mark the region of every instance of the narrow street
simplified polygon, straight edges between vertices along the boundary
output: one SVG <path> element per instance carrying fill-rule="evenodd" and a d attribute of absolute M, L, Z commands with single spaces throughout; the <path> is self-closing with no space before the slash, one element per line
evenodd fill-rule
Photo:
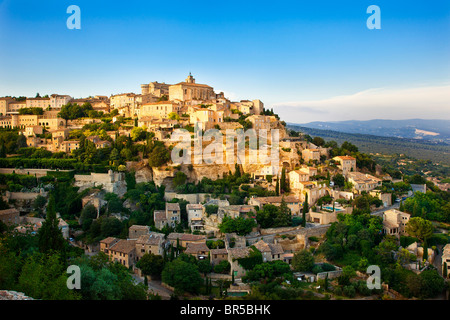
<path fill-rule="evenodd" d="M 153 294 L 158 294 L 162 299 L 167 300 L 165 299 L 170 299 L 170 297 L 173 293 L 174 292 L 166 288 L 161 285 L 161 281 L 154 280 L 150 280 L 149 282 L 148 280 L 148 290 Z M 144 279 L 143 278 L 136 275 L 133 275 L 134 280 L 139 283 L 143 283 Z"/>

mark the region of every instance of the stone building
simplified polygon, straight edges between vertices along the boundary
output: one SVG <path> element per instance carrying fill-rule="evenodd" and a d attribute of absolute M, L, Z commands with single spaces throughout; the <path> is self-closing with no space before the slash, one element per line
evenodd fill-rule
<path fill-rule="evenodd" d="M 0 210 L 0 221 L 7 225 L 11 225 L 18 224 L 19 222 L 19 218 L 20 214 L 18 210 L 14 208 L 12 208 L 10 209 Z"/>
<path fill-rule="evenodd" d="M 192 232 L 197 231 L 203 231 L 204 228 L 203 223 L 203 215 L 204 209 L 203 205 L 199 204 L 186 204 L 186 209 L 188 217 L 188 224 L 191 229 Z"/>
<path fill-rule="evenodd" d="M 406 226 L 410 218 L 410 214 L 394 209 L 384 211 L 383 216 L 383 233 L 394 236 L 399 237 L 406 234 Z"/>
<path fill-rule="evenodd" d="M 348 156 L 337 156 L 332 159 L 337 162 L 338 162 L 338 168 L 342 170 L 344 176 L 348 175 L 347 174 L 347 173 L 356 171 L 356 160 L 354 157 Z"/>
<path fill-rule="evenodd" d="M 445 277 L 450 278 L 450 244 L 446 244 L 443 249 L 442 258 L 442 273 L 444 276 Z"/>
<path fill-rule="evenodd" d="M 220 262 L 224 260 L 228 260 L 228 252 L 226 248 L 223 248 L 219 249 L 211 249 L 210 252 L 210 258 L 211 264 L 216 265 L 220 263 Z"/>
<path fill-rule="evenodd" d="M 180 208 L 179 203 L 170 203 L 166 202 L 166 205 L 165 210 L 155 210 L 154 213 L 154 217 L 155 227 L 159 229 L 161 229 L 167 224 L 173 228 L 176 224 L 180 222 L 181 218 L 181 212 Z"/>
<path fill-rule="evenodd" d="M 264 262 L 272 261 L 277 260 L 282 260 L 284 251 L 281 245 L 277 243 L 274 244 L 270 243 L 266 243 L 264 240 L 260 240 L 253 245 L 262 253 L 263 261 Z"/>
<path fill-rule="evenodd" d="M 75 181 L 74 186 L 79 187 L 81 192 L 85 189 L 95 187 L 101 185 L 106 192 L 116 193 L 121 198 L 127 191 L 126 187 L 125 174 L 122 172 L 114 172 L 110 169 L 107 173 L 92 173 L 89 175 L 74 175 Z"/>
<path fill-rule="evenodd" d="M 195 80 L 191 74 L 189 74 L 185 81 L 169 86 L 169 100 L 173 101 L 174 100 L 186 101 L 193 100 L 205 101 L 215 99 L 216 97 L 215 93 L 213 88 L 205 84 L 196 84 Z"/>
<path fill-rule="evenodd" d="M 109 237 L 100 241 L 100 250 L 109 256 L 110 260 L 114 262 L 118 262 L 128 268 L 135 265 L 136 257 L 136 240 L 128 240 L 120 239 L 112 237 Z"/>
<path fill-rule="evenodd" d="M 184 253 L 192 255 L 198 259 L 199 260 L 203 260 L 208 258 L 208 255 L 210 251 L 205 242 L 201 242 L 197 243 L 188 243 L 187 246 L 186 251 L 185 249 Z"/>
<path fill-rule="evenodd" d="M 133 226 L 129 227 L 129 232 L 128 239 L 138 239 L 140 236 L 149 234 L 150 232 L 150 228 L 149 226 L 137 225 L 131 225 Z"/>
<path fill-rule="evenodd" d="M 155 117 L 161 119 L 168 119 L 170 113 L 174 113 L 179 114 L 181 109 L 181 105 L 177 103 L 169 101 L 163 101 L 159 102 L 155 102 L 149 103 L 144 104 L 140 107 L 139 118 L 140 119 L 144 117 Z"/>
<path fill-rule="evenodd" d="M 256 197 L 252 196 L 248 202 L 249 205 L 254 206 L 258 206 L 261 210 L 265 204 L 271 204 L 277 206 L 281 206 L 283 198 L 286 203 L 287 207 L 291 210 L 291 215 L 299 215 L 301 211 L 302 203 L 299 198 L 300 197 L 294 196 L 280 196 L 260 197 Z"/>
<path fill-rule="evenodd" d="M 206 241 L 206 236 L 202 235 L 187 234 L 181 233 L 177 233 L 173 232 L 175 233 L 170 233 L 167 237 L 167 239 L 173 247 L 177 247 L 177 242 L 181 247 L 186 248 L 187 248 L 188 244 L 191 243 L 205 243 Z"/>
<path fill-rule="evenodd" d="M 169 88 L 170 84 L 166 84 L 165 82 L 160 83 L 156 81 L 148 84 L 142 84 L 141 87 L 141 92 L 142 96 L 149 95 L 149 94 L 153 95 L 157 97 L 161 97 L 164 95 L 169 95 Z"/>
<path fill-rule="evenodd" d="M 136 260 L 138 261 L 143 255 L 147 253 L 149 254 L 160 255 L 162 256 L 164 252 L 164 245 L 166 242 L 164 238 L 164 234 L 160 233 L 153 232 L 149 232 L 146 234 L 140 235 L 136 240 L 136 254 L 137 256 Z"/>
<path fill-rule="evenodd" d="M 360 172 L 348 172 L 347 175 L 349 183 L 350 181 L 353 185 L 353 191 L 360 193 L 364 191 L 368 192 L 382 185 L 382 180 L 369 174 L 365 174 Z"/>
<path fill-rule="evenodd" d="M 303 150 L 302 151 L 302 158 L 303 158 L 305 162 L 314 161 L 320 161 L 320 150 L 318 149 L 305 149 Z"/>

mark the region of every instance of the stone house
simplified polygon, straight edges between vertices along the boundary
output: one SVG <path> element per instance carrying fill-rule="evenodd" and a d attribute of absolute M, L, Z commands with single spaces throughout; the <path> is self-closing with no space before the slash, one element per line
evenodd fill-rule
<path fill-rule="evenodd" d="M 192 232 L 197 231 L 203 231 L 204 228 L 203 223 L 203 215 L 204 209 L 203 205 L 199 204 L 186 204 L 186 209 L 188 217 L 188 221 L 189 227 L 190 227 Z"/>
<path fill-rule="evenodd" d="M 301 211 L 302 203 L 298 197 L 294 196 L 281 196 L 259 197 L 255 197 L 253 196 L 249 199 L 248 204 L 254 206 L 258 206 L 261 210 L 265 204 L 271 204 L 277 206 L 281 206 L 282 201 L 283 197 L 288 207 L 291 211 L 292 216 L 293 215 L 299 215 Z"/>
<path fill-rule="evenodd" d="M 301 188 L 300 183 L 309 181 L 310 176 L 309 173 L 306 172 L 302 170 L 293 170 L 288 173 L 288 175 L 290 187 L 291 190 L 295 189 L 299 189 Z"/>
<path fill-rule="evenodd" d="M 282 260 L 284 251 L 281 245 L 277 243 L 273 244 L 264 242 L 265 241 L 261 240 L 257 242 L 253 245 L 262 253 L 263 258 L 263 262 L 271 261 L 276 260 Z"/>
<path fill-rule="evenodd" d="M 226 248 L 223 248 L 219 249 L 211 249 L 210 252 L 210 258 L 211 264 L 216 265 L 220 263 L 220 262 L 224 260 L 228 260 L 228 252 Z"/>
<path fill-rule="evenodd" d="M 238 259 L 248 257 L 251 252 L 250 248 L 248 247 L 239 247 L 237 248 L 229 248 L 228 251 L 228 260 L 231 266 L 231 271 L 233 275 L 233 272 L 235 277 L 241 277 L 245 275 L 246 274 L 246 270 L 240 265 Z"/>
<path fill-rule="evenodd" d="M 401 235 L 405 235 L 406 233 L 405 229 L 408 222 L 410 218 L 410 214 L 394 209 L 384 211 L 383 216 L 383 233 L 395 236 L 399 238 Z"/>
<path fill-rule="evenodd" d="M 20 214 L 18 210 L 14 208 L 9 208 L 11 209 L 0 210 L 0 221 L 7 225 L 12 225 L 19 224 L 19 218 Z"/>
<path fill-rule="evenodd" d="M 337 156 L 333 158 L 334 161 L 338 163 L 338 168 L 342 171 L 344 176 L 345 176 L 350 172 L 355 172 L 356 170 L 356 158 L 349 156 Z"/>
<path fill-rule="evenodd" d="M 189 254 L 195 256 L 198 260 L 202 260 L 207 259 L 210 252 L 210 250 L 207 246 L 205 242 L 200 242 L 198 243 L 188 243 L 187 246 L 186 251 L 185 249 L 184 253 Z"/>
<path fill-rule="evenodd" d="M 352 183 L 353 185 L 353 190 L 356 192 L 360 193 L 364 191 L 368 192 L 382 185 L 382 180 L 369 174 L 366 174 L 358 172 L 349 172 L 347 175 L 348 181 Z"/>
<path fill-rule="evenodd" d="M 181 219 L 181 212 L 180 208 L 179 203 L 170 203 L 166 202 L 165 206 L 165 210 L 155 210 L 154 213 L 154 217 L 155 227 L 159 229 L 161 229 L 167 224 L 173 228 Z"/>
<path fill-rule="evenodd" d="M 182 248 L 187 248 L 188 243 L 205 243 L 206 241 L 206 236 L 202 235 L 198 235 L 181 233 L 177 233 L 173 232 L 175 233 L 170 233 L 167 237 L 167 239 L 173 247 L 177 247 L 177 241 Z"/>
<path fill-rule="evenodd" d="M 164 255 L 164 245 L 165 243 L 164 234 L 160 233 L 153 232 L 149 232 L 149 233 L 141 235 L 136 239 L 136 261 L 138 261 L 144 254 L 149 253 L 156 255 Z"/>
<path fill-rule="evenodd" d="M 320 158 L 321 154 L 319 149 L 306 149 L 302 150 L 302 158 L 303 158 L 305 162 L 314 161 L 320 161 Z"/>
<path fill-rule="evenodd" d="M 150 228 L 149 226 L 135 225 L 131 225 L 133 226 L 129 227 L 129 232 L 128 239 L 138 239 L 140 236 L 150 234 Z"/>
<path fill-rule="evenodd" d="M 136 259 L 136 240 L 130 240 L 118 239 L 113 237 L 109 237 L 100 241 L 100 250 L 109 256 L 110 260 L 114 262 L 118 262 L 128 268 L 134 266 Z"/>

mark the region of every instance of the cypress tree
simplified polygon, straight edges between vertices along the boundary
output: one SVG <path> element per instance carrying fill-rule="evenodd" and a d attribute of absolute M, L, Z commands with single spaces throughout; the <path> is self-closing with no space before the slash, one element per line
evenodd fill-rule
<path fill-rule="evenodd" d="M 65 241 L 63 237 L 62 233 L 59 227 L 59 220 L 56 215 L 55 203 L 55 199 L 53 195 L 50 195 L 48 204 L 46 210 L 46 218 L 38 232 L 38 245 L 41 252 L 47 253 L 53 250 L 61 253 L 65 255 L 64 249 L 65 247 Z"/>
<path fill-rule="evenodd" d="M 235 176 L 236 178 L 240 178 L 241 177 L 241 173 L 239 165 L 236 163 L 235 166 Z"/>
<path fill-rule="evenodd" d="M 276 193 L 276 196 L 279 196 L 280 192 L 280 187 L 279 180 L 277 177 L 275 189 Z"/>
<path fill-rule="evenodd" d="M 308 193 L 306 193 L 305 196 L 305 200 L 303 205 L 302 222 L 302 226 L 305 227 L 306 225 L 306 213 L 309 212 L 308 197 Z"/>
<path fill-rule="evenodd" d="M 280 194 L 284 193 L 286 190 L 286 181 L 285 168 L 282 169 L 280 184 Z"/>
<path fill-rule="evenodd" d="M 428 259 L 428 249 L 427 240 L 425 239 L 423 243 L 423 260 L 427 261 Z"/>

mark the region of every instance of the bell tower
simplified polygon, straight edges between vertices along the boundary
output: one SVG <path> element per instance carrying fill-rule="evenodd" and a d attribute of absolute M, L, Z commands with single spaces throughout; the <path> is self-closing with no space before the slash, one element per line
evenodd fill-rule
<path fill-rule="evenodd" d="M 186 79 L 186 83 L 195 83 L 195 79 L 191 74 L 191 72 L 190 72 L 188 77 Z"/>

